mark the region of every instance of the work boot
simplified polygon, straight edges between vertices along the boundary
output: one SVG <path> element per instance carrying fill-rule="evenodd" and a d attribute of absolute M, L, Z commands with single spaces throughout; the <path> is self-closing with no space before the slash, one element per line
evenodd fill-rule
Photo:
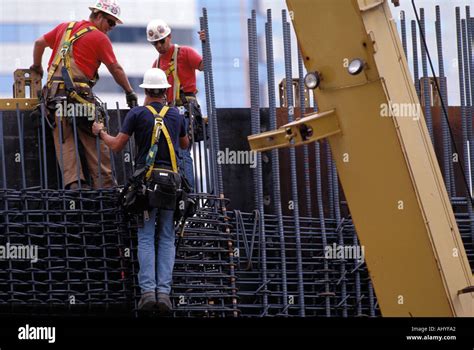
<path fill-rule="evenodd" d="M 158 311 L 160 315 L 165 316 L 170 314 L 172 309 L 172 305 L 168 294 L 164 293 L 158 293 L 158 300 L 156 304 Z"/>
<path fill-rule="evenodd" d="M 143 293 L 138 304 L 138 310 L 143 311 L 150 311 L 154 309 L 155 307 L 156 301 L 155 292 L 151 291 L 152 292 L 147 292 Z"/>
<path fill-rule="evenodd" d="M 71 183 L 66 186 L 66 190 L 77 190 L 79 189 L 79 185 L 78 181 L 76 181 Z M 81 189 L 84 190 L 89 190 L 91 189 L 89 185 L 86 183 L 82 181 L 81 182 Z"/>

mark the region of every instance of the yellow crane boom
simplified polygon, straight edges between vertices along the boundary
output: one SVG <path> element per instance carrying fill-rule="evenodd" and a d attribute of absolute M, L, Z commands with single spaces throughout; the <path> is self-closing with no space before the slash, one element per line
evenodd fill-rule
<path fill-rule="evenodd" d="M 248 137 L 251 148 L 259 151 L 280 147 L 290 147 L 324 138 L 328 139 L 351 214 L 361 243 L 365 248 L 365 258 L 383 316 L 474 316 L 473 301 L 473 277 L 422 112 L 392 15 L 387 0 L 286 0 L 291 16 L 307 71 L 320 73 L 320 85 L 314 92 L 321 113 L 311 115 L 274 131 Z M 361 73 L 350 74 L 347 69 L 350 62 L 362 62 Z M 413 106 L 409 115 L 393 112 L 396 106 L 399 110 L 404 106 Z"/>

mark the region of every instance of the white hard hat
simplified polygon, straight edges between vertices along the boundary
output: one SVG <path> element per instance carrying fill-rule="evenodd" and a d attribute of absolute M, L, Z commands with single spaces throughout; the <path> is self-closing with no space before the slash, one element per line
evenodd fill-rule
<path fill-rule="evenodd" d="M 156 19 L 148 23 L 147 28 L 147 39 L 149 42 L 153 42 L 161 40 L 166 37 L 171 33 L 171 29 L 170 28 L 164 21 L 160 19 Z"/>
<path fill-rule="evenodd" d="M 165 72 L 160 69 L 156 68 L 151 68 L 146 71 L 144 75 L 143 84 L 140 85 L 141 88 L 148 89 L 163 89 L 171 87 L 172 86 L 168 83 L 167 78 Z"/>
<path fill-rule="evenodd" d="M 97 10 L 98 10 L 108 14 L 112 16 L 116 19 L 119 24 L 123 23 L 122 19 L 120 18 L 121 10 L 117 0 L 97 0 L 93 5 L 88 8 L 92 11 Z"/>

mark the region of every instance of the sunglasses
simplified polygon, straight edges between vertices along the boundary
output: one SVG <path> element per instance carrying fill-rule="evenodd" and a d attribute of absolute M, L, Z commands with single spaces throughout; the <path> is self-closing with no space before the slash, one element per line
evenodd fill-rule
<path fill-rule="evenodd" d="M 107 17 L 104 18 L 106 19 L 108 24 L 110 27 L 114 27 L 116 25 L 116 21 L 111 19 Z"/>
<path fill-rule="evenodd" d="M 158 44 L 158 43 L 162 45 L 164 44 L 167 38 L 163 38 L 163 39 L 153 42 L 152 43 L 153 46 L 157 46 Z"/>

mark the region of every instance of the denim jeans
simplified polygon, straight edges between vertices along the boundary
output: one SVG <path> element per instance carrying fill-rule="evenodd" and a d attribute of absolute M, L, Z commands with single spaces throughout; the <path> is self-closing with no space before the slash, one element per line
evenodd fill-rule
<path fill-rule="evenodd" d="M 175 260 L 175 237 L 173 217 L 174 213 L 172 210 L 163 210 L 153 209 L 149 214 L 149 220 L 144 222 L 144 226 L 138 229 L 138 237 L 139 283 L 142 293 L 158 290 L 158 292 L 169 294 L 171 289 L 172 280 L 172 276 Z M 158 248 L 157 259 L 155 256 L 155 219 L 157 219 Z"/>
<path fill-rule="evenodd" d="M 187 180 L 193 191 L 194 189 L 194 177 L 193 160 L 191 157 L 191 148 L 184 150 L 179 147 L 178 146 L 177 159 L 180 172 Z M 185 122 L 186 130 L 188 130 L 189 126 L 189 118 L 185 118 Z"/>

